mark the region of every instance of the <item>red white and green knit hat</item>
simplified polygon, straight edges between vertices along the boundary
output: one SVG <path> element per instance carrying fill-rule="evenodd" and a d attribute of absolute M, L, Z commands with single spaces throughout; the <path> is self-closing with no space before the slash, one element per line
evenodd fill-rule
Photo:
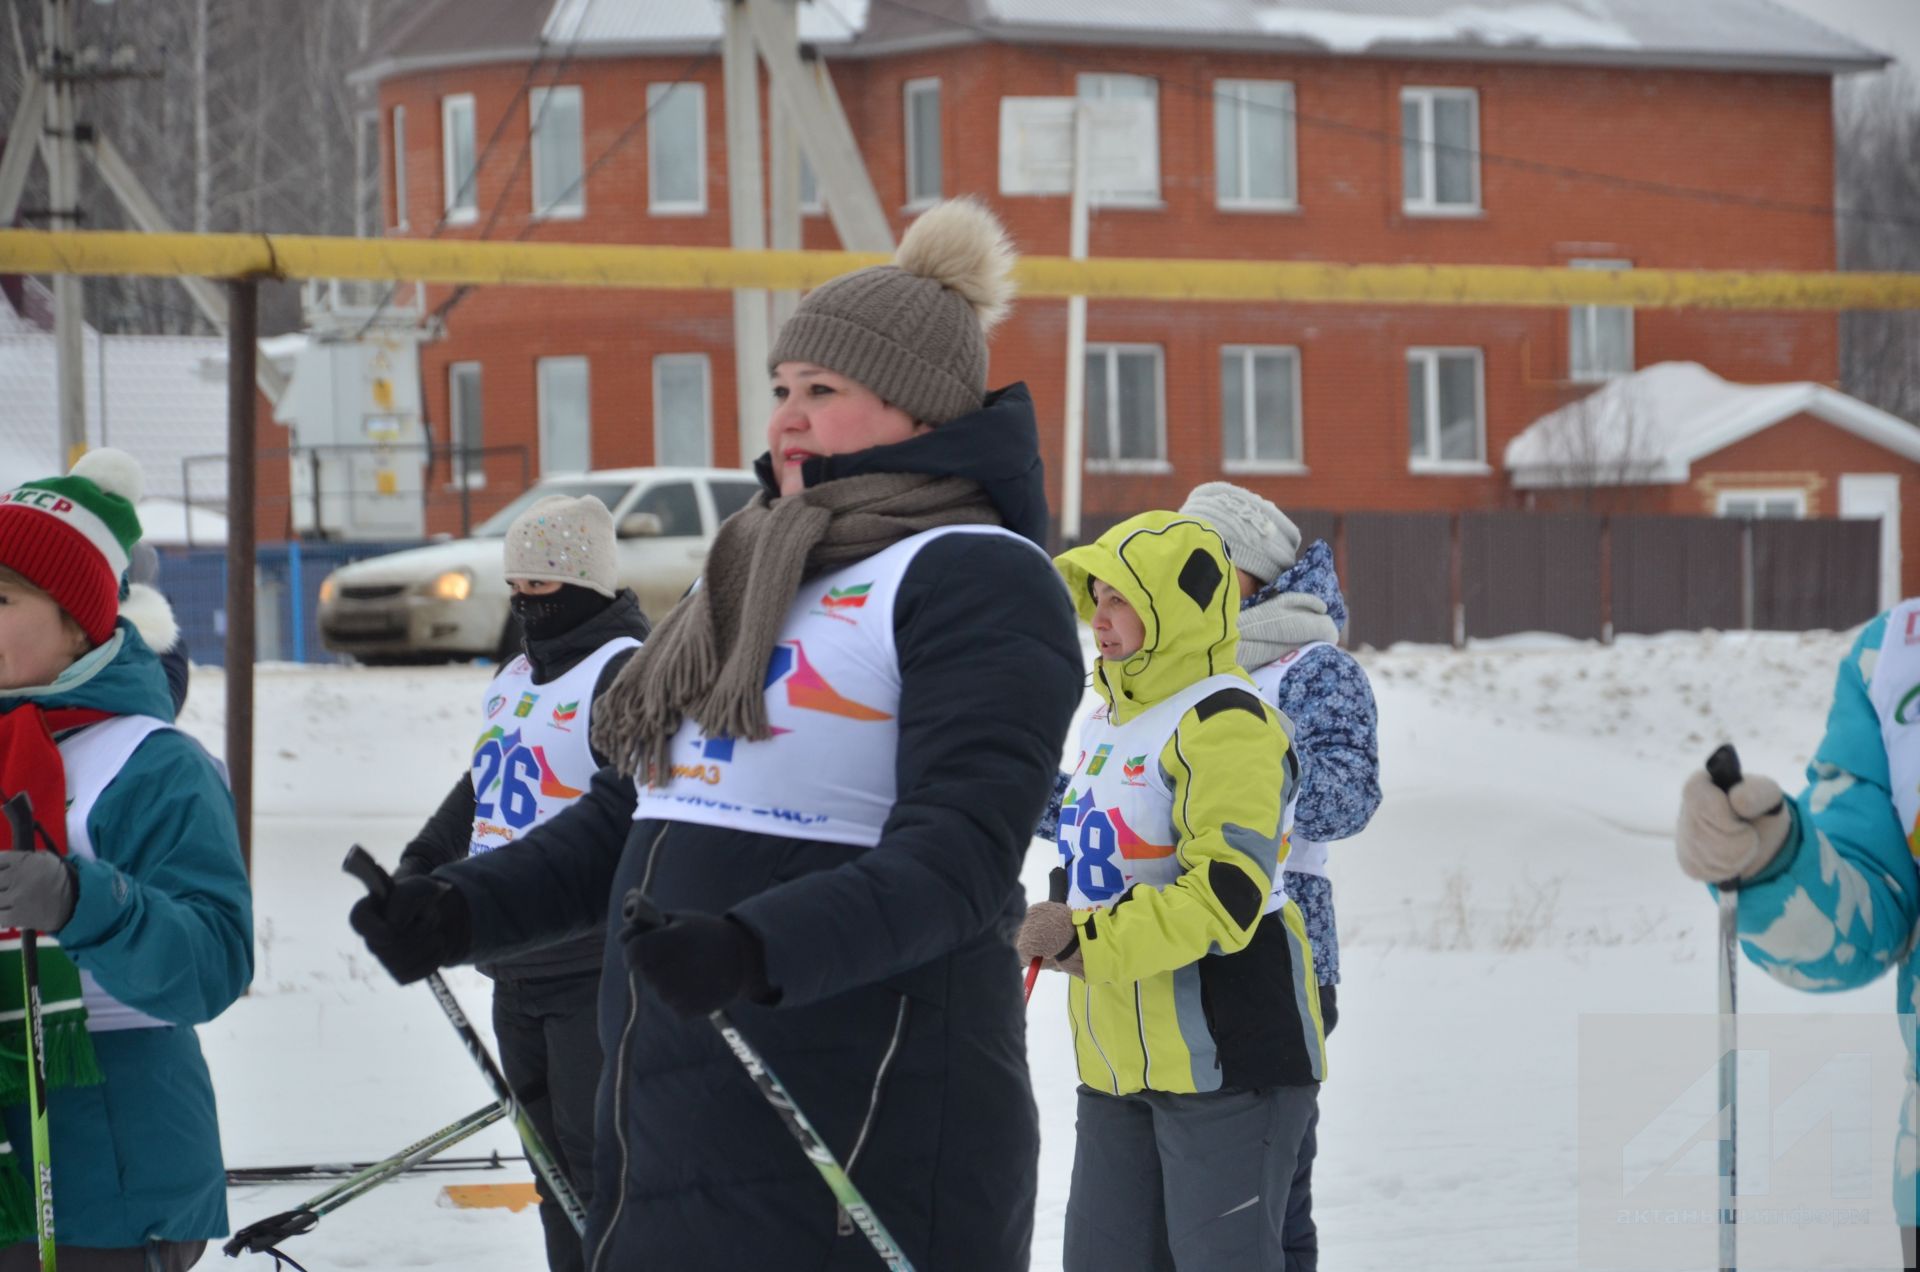
<path fill-rule="evenodd" d="M 142 479 L 138 463 L 124 451 L 100 448 L 84 454 L 67 476 L 30 481 L 0 495 L 0 563 L 50 595 L 80 626 L 96 647 L 111 637 L 117 617 L 121 581 L 128 568 L 130 550 L 143 534 L 134 505 L 141 495 Z"/>

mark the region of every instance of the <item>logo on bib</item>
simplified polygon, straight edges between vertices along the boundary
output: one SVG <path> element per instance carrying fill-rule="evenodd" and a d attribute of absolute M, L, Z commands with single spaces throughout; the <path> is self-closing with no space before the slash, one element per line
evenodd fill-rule
<path fill-rule="evenodd" d="M 1896 708 L 1894 715 L 1895 722 L 1902 725 L 1911 725 L 1920 722 L 1920 714 L 1916 714 L 1916 705 L 1920 703 L 1920 685 L 1916 685 L 1903 696 Z"/>
<path fill-rule="evenodd" d="M 851 624 L 858 621 L 850 612 L 862 609 L 867 601 L 873 583 L 869 582 L 830 589 L 819 601 L 819 607 L 815 612 L 831 618 L 836 618 Z"/>
<path fill-rule="evenodd" d="M 1124 785 L 1145 787 L 1146 755 L 1142 754 L 1125 760 L 1122 767 Z"/>
<path fill-rule="evenodd" d="M 514 716 L 518 718 L 525 718 L 529 717 L 533 707 L 537 703 L 539 695 L 529 691 L 522 694 L 513 711 Z"/>
<path fill-rule="evenodd" d="M 498 695 L 490 697 L 486 705 L 486 715 L 489 720 L 495 717 L 506 704 L 506 697 Z"/>
<path fill-rule="evenodd" d="M 796 708 L 864 722 L 886 721 L 893 718 L 890 714 L 846 697 L 833 688 L 811 663 L 800 640 L 783 642 L 775 647 L 770 658 L 765 687 L 769 690 L 784 682 L 788 704 Z"/>
<path fill-rule="evenodd" d="M 569 727 L 576 718 L 578 713 L 579 704 L 577 700 L 572 702 L 555 707 L 552 712 L 552 726 L 562 731 L 570 731 Z"/>
<path fill-rule="evenodd" d="M 1101 774 L 1110 755 L 1112 750 L 1111 744 L 1103 743 L 1097 746 L 1091 762 L 1086 770 L 1089 776 L 1097 776 Z"/>

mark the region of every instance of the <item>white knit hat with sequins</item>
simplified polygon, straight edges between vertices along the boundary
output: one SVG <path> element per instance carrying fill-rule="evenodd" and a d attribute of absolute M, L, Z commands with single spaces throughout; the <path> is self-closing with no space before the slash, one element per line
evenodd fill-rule
<path fill-rule="evenodd" d="M 613 598 L 617 589 L 614 527 L 609 509 L 595 496 L 570 497 L 555 495 L 537 501 L 511 523 L 505 538 L 505 575 L 508 579 L 549 580 L 586 587 Z"/>

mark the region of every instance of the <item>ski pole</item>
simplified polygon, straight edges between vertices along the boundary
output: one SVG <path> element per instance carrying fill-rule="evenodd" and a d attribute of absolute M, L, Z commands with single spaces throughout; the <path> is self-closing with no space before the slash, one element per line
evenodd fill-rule
<path fill-rule="evenodd" d="M 1065 904 L 1069 891 L 1068 873 L 1065 867 L 1055 867 L 1049 873 L 1049 901 Z M 1030 1003 L 1031 996 L 1044 961 L 1043 957 L 1036 956 L 1031 962 L 1025 976 L 1024 989 L 1024 1001 Z"/>
<path fill-rule="evenodd" d="M 718 1008 L 707 1017 L 769 1104 L 781 1118 L 852 1221 L 865 1236 L 890 1272 L 914 1272 L 911 1264 L 825 1142 L 798 1107 L 792 1096 L 759 1054 L 741 1034 L 725 1011 Z M 635 887 L 623 899 L 622 914 L 626 923 L 642 932 L 665 923 L 665 916 Z"/>
<path fill-rule="evenodd" d="M 271 1253 L 274 1245 L 312 1230 L 320 1218 L 499 1120 L 506 1114 L 501 1104 L 490 1104 L 437 1131 L 384 1160 L 369 1165 L 298 1206 L 263 1219 L 236 1231 L 222 1249 L 228 1257 L 238 1257 L 244 1253 Z"/>
<path fill-rule="evenodd" d="M 1720 1058 L 1718 1080 L 1722 1133 L 1720 1141 L 1719 1266 L 1724 1272 L 1733 1272 L 1737 1265 L 1737 1119 L 1738 1055 L 1737 1004 L 1737 926 L 1739 882 L 1737 878 L 1718 884 L 1718 999 Z M 1743 779 L 1738 754 L 1731 745 L 1722 745 L 1708 758 L 1706 768 L 1714 785 L 1727 794 Z"/>
<path fill-rule="evenodd" d="M 37 932 L 24 928 L 20 934 L 25 1012 L 24 1030 L 33 1166 L 34 1218 L 41 1272 L 55 1272 L 56 1258 L 45 1045 L 37 951 Z M 30 796 L 23 791 L 9 799 L 4 807 L 14 850 L 31 852 L 39 849 Z"/>
<path fill-rule="evenodd" d="M 434 971 L 425 979 L 428 985 L 519 1134 L 532 1165 L 547 1186 L 550 1197 L 563 1209 L 577 1234 L 584 1232 L 586 1213 L 567 1178 L 556 1163 L 527 1112 L 440 973 Z M 362 847 L 356 844 L 349 850 L 342 869 L 360 880 L 377 901 L 384 901 L 393 889 L 391 875 Z"/>

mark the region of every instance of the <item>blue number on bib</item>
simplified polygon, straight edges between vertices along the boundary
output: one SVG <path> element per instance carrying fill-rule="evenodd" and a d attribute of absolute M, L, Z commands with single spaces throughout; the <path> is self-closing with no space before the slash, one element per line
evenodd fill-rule
<path fill-rule="evenodd" d="M 533 779 L 537 783 L 539 776 L 539 763 L 527 748 L 520 747 L 507 757 L 504 766 L 500 804 L 501 816 L 514 829 L 523 829 L 533 823 L 538 813 L 538 805 L 535 788 L 526 784 L 526 779 Z"/>
<path fill-rule="evenodd" d="M 1112 822 L 1104 811 L 1095 809 L 1088 812 L 1079 823 L 1079 849 L 1077 855 L 1077 886 L 1084 895 L 1098 904 L 1125 890 L 1124 871 L 1112 860 L 1119 843 Z"/>
<path fill-rule="evenodd" d="M 492 818 L 495 814 L 493 801 L 488 797 L 495 782 L 499 779 L 503 757 L 498 741 L 489 740 L 474 753 L 473 766 L 479 775 L 473 780 L 476 799 L 476 815 L 485 818 Z"/>

